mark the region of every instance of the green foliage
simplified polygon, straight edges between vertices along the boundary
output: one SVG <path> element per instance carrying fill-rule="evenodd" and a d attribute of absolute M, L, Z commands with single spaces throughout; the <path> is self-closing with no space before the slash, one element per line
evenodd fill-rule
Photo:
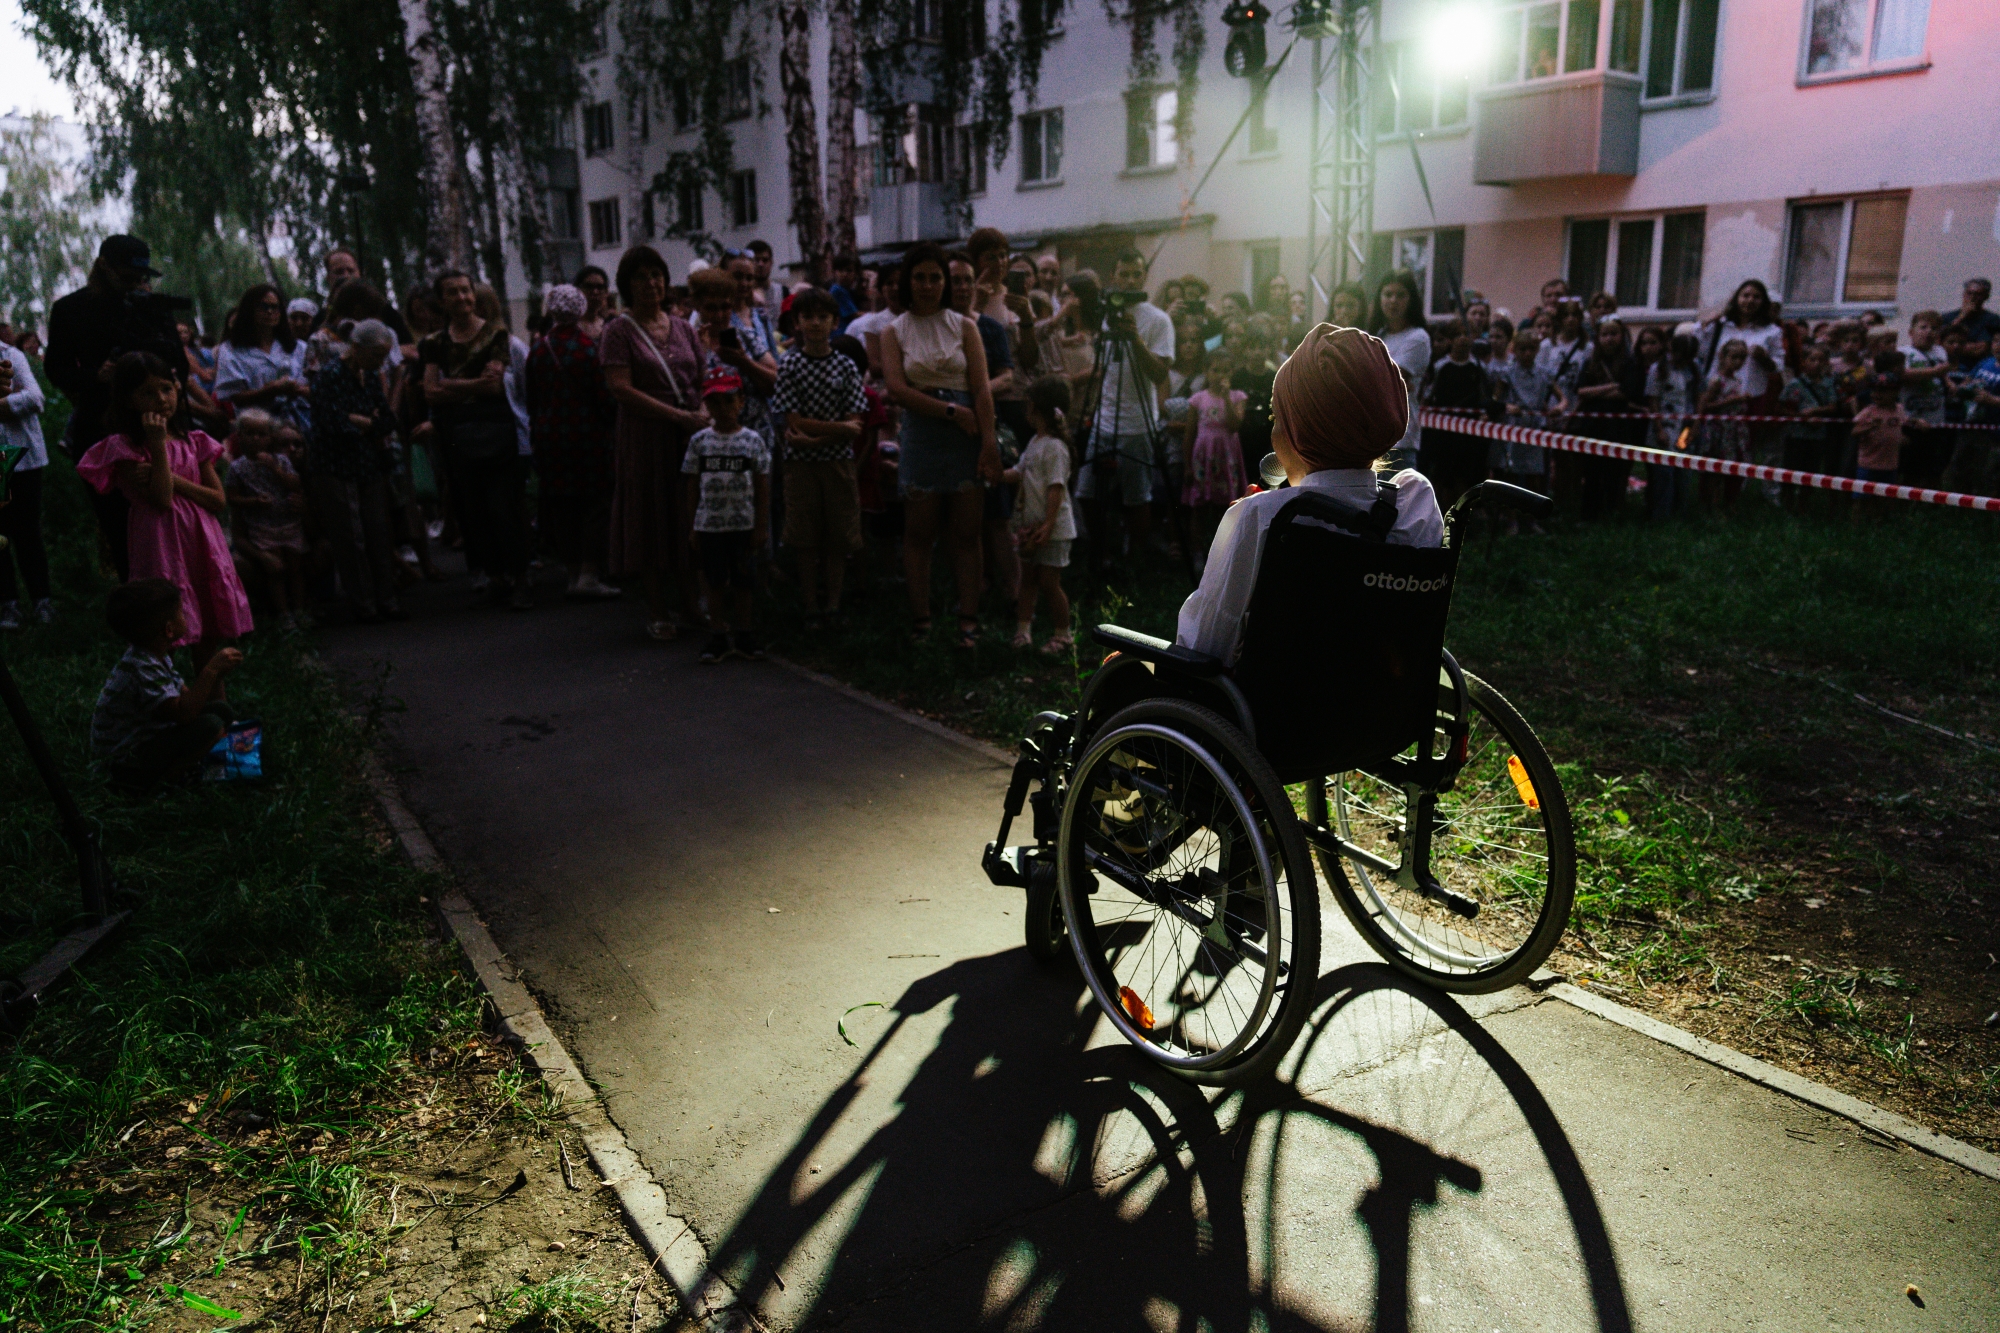
<path fill-rule="evenodd" d="M 102 231 L 92 218 L 100 201 L 88 180 L 81 178 L 83 163 L 70 160 L 50 117 L 40 113 L 0 126 L 0 254 L 0 315 L 31 328 L 44 322 L 55 298 L 81 283 L 92 261 Z"/>
<path fill-rule="evenodd" d="M 103 625 L 94 528 L 75 476 L 59 453 L 51 459 L 46 517 L 62 614 L 55 625 L 9 636 L 4 651 L 33 712 L 113 862 L 133 915 L 120 933 L 51 994 L 15 1045 L 0 1054 L 0 1310 L 44 1329 L 124 1327 L 161 1298 L 154 1274 L 186 1240 L 189 1226 L 177 1209 L 148 1236 L 109 1231 L 85 1211 L 99 1195 L 85 1173 L 117 1172 L 128 1132 L 185 1124 L 215 1170 L 246 1181 L 290 1216 L 284 1236 L 330 1263 L 351 1252 L 369 1198 L 353 1168 L 292 1156 L 291 1135 L 341 1134 L 369 1122 L 382 1091 L 407 1074 L 413 1053 L 460 1040 L 478 1025 L 479 998 L 447 952 L 424 937 L 418 897 L 430 886 L 379 843 L 355 764 L 367 742 L 321 671 L 296 641 L 254 636 L 230 685 L 233 703 L 266 719 L 270 779 L 247 786 L 205 786 L 134 803 L 111 794 L 87 769 L 89 713 L 103 677 L 122 648 Z M 48 947 L 76 919 L 75 867 L 45 793 L 8 727 L 0 740 L 0 901 L 23 916 L 0 939 L 0 975 L 13 974 Z M 288 1141 L 258 1149 L 206 1133 L 229 1120 L 277 1125 Z M 232 1233 L 203 1262 L 235 1263 L 246 1239 Z"/>
<path fill-rule="evenodd" d="M 596 1328 L 611 1309 L 611 1296 L 604 1282 L 583 1265 L 544 1281 L 518 1285 L 502 1296 L 494 1308 L 500 1325 L 527 1333 L 571 1333 L 575 1330 Z"/>

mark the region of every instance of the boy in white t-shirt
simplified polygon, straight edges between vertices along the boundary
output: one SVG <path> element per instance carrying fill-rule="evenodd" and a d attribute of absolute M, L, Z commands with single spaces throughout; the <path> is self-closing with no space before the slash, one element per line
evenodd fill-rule
<path fill-rule="evenodd" d="M 687 475 L 687 501 L 694 512 L 692 543 L 707 585 L 716 631 L 698 655 L 701 662 L 711 665 L 733 654 L 760 661 L 765 655 L 752 626 L 756 552 L 763 547 L 769 531 L 771 450 L 761 433 L 742 426 L 743 382 L 732 370 L 711 369 L 703 385 L 703 401 L 715 425 L 697 433 L 689 442 L 681 470 Z M 721 614 L 723 591 L 732 593 L 727 614 Z"/>

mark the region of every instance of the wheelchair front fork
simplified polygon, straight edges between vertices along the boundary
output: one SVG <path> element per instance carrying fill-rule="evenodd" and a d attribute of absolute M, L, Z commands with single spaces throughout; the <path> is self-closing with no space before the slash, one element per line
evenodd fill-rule
<path fill-rule="evenodd" d="M 986 846 L 980 865 L 995 886 L 1027 888 L 1036 864 L 1052 856 L 1059 812 L 1055 807 L 1053 769 L 1068 738 L 1069 718 L 1056 712 L 1038 713 L 1021 745 L 1004 800 L 1002 817 L 996 839 Z M 1006 845 L 1014 821 L 1026 805 L 1032 806 L 1035 845 L 1012 847 Z M 1029 783 L 1038 781 L 1041 788 L 1029 796 Z"/>

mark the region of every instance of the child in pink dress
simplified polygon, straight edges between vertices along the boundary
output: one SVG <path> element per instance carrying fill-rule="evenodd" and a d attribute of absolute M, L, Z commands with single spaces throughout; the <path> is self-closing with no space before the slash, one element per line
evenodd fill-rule
<path fill-rule="evenodd" d="M 1204 388 L 1188 398 L 1189 414 L 1197 425 L 1197 433 L 1188 457 L 1182 501 L 1194 511 L 1196 548 L 1206 552 L 1223 512 L 1247 490 L 1238 431 L 1243 419 L 1247 393 L 1228 388 L 1232 364 L 1227 353 L 1219 351 L 1209 358 Z"/>
<path fill-rule="evenodd" d="M 218 441 L 188 425 L 177 380 L 164 362 L 148 353 L 132 352 L 121 357 L 114 368 L 111 404 L 105 420 L 114 433 L 92 446 L 77 463 L 77 474 L 102 493 L 116 486 L 131 501 L 128 532 L 131 579 L 163 578 L 181 589 L 186 631 L 174 646 L 189 646 L 197 672 L 223 647 L 253 628 L 253 616 L 236 572 L 219 516 L 227 511 L 227 500 L 217 464 L 226 451 Z"/>

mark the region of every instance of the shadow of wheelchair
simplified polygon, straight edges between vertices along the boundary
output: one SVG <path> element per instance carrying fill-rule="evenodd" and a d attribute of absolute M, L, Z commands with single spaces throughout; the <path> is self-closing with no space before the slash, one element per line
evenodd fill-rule
<path fill-rule="evenodd" d="M 1542 1093 L 1498 1040 L 1450 997 L 1422 990 L 1379 964 L 1342 966 L 1321 977 L 1316 1013 L 1278 1079 L 1218 1096 L 1173 1079 L 1122 1044 L 1090 1046 L 1100 1018 L 1073 969 L 1037 970 L 1019 950 L 955 963 L 911 984 L 857 1068 L 821 1106 L 712 1253 L 712 1265 L 767 1328 L 960 1329 L 1398 1330 L 1479 1316 L 1479 1327 L 1631 1329 L 1615 1254 L 1580 1161 Z"/>

